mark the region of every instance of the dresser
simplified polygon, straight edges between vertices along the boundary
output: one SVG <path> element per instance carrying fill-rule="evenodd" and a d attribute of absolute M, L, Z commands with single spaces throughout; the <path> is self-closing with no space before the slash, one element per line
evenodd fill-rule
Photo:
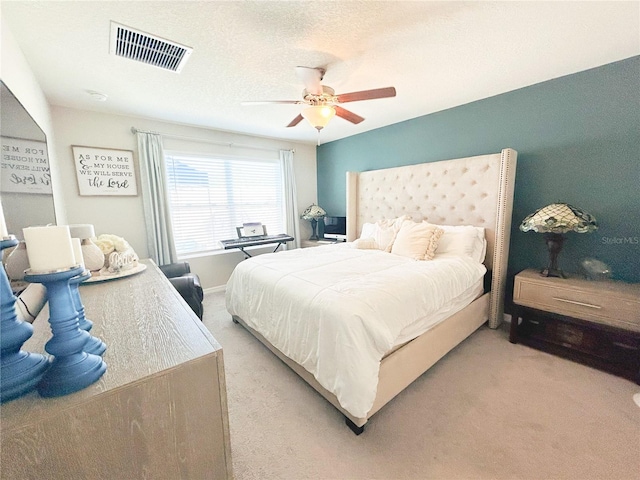
<path fill-rule="evenodd" d="M 614 281 L 592 281 L 572 275 L 565 279 L 541 276 L 537 270 L 528 269 L 516 275 L 514 283 L 514 311 L 510 332 L 510 342 L 515 343 L 519 342 L 608 371 L 640 383 L 640 285 Z"/>
<path fill-rule="evenodd" d="M 124 278 L 82 285 L 80 291 L 87 318 L 95 322 L 91 334 L 102 339 L 108 346 L 103 358 L 107 365 L 106 373 L 95 384 L 69 395 L 53 398 L 42 398 L 34 392 L 1 405 L 1 460 L 2 478 L 93 479 L 232 479 L 229 430 L 223 356 L 224 351 L 152 261 L 144 261 L 147 270 Z M 46 307 L 34 322 L 34 334 L 22 349 L 44 354 L 44 344 L 51 337 Z"/>

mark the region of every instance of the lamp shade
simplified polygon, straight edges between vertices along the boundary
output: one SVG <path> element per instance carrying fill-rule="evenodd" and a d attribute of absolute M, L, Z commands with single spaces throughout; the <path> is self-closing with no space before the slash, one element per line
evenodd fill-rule
<path fill-rule="evenodd" d="M 319 131 L 325 127 L 333 117 L 337 113 L 333 107 L 325 105 L 320 105 L 318 106 L 314 106 L 304 109 L 301 113 L 302 117 L 306 119 L 311 125 Z"/>
<path fill-rule="evenodd" d="M 519 229 L 524 232 L 531 231 L 539 233 L 554 233 L 561 234 L 571 231 L 579 233 L 587 233 L 595 231 L 598 227 L 595 219 L 592 215 L 566 203 L 555 203 L 546 206 L 534 212 L 526 217 L 522 222 Z"/>
<path fill-rule="evenodd" d="M 317 220 L 326 216 L 326 211 L 316 204 L 312 204 L 306 209 L 301 216 L 302 219 L 307 220 Z"/>

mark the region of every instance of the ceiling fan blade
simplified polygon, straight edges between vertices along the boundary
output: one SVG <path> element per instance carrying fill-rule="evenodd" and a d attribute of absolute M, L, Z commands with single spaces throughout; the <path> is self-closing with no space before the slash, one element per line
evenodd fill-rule
<path fill-rule="evenodd" d="M 332 107 L 336 110 L 336 115 L 352 123 L 357 124 L 363 121 L 365 119 L 358 115 L 339 106 L 335 105 Z"/>
<path fill-rule="evenodd" d="M 275 100 L 273 101 L 245 101 L 241 102 L 241 105 L 245 106 L 252 105 L 275 104 L 301 104 L 305 102 L 294 100 Z"/>
<path fill-rule="evenodd" d="M 326 71 L 324 68 L 318 67 L 311 67 L 297 66 L 295 69 L 298 77 L 303 83 L 307 92 L 316 95 L 321 95 L 323 92 L 321 84 L 321 80 L 322 80 Z"/>
<path fill-rule="evenodd" d="M 287 128 L 295 126 L 303 120 L 302 114 L 301 116 L 300 114 L 294 118 L 287 126 Z"/>
<path fill-rule="evenodd" d="M 374 99 L 383 98 L 396 97 L 396 91 L 394 87 L 386 87 L 384 88 L 354 92 L 343 94 L 337 95 L 338 102 L 343 103 L 355 101 Z"/>

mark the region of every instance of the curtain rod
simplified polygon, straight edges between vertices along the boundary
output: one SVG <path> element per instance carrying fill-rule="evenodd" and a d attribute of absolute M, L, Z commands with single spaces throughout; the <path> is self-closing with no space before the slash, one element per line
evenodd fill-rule
<path fill-rule="evenodd" d="M 242 144 L 231 142 L 220 142 L 212 140 L 195 137 L 180 135 L 170 134 L 166 134 L 158 132 L 141 130 L 131 126 L 131 131 L 133 134 L 142 133 L 147 133 L 160 135 L 166 137 L 177 139 L 191 140 L 194 141 L 222 146 L 226 146 L 232 148 L 243 148 L 269 151 L 273 151 L 288 150 L 286 149 L 280 149 Z M 295 149 L 287 149 L 294 153 L 295 153 Z"/>

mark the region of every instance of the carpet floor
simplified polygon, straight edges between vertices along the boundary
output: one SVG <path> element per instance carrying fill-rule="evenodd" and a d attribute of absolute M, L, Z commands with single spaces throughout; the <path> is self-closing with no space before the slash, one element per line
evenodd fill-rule
<path fill-rule="evenodd" d="M 632 400 L 640 387 L 632 382 L 528 347 L 509 343 L 507 329 L 491 330 L 484 326 L 457 347 L 388 404 L 369 421 L 362 436 L 355 436 L 344 423 L 343 416 L 240 325 L 234 324 L 225 308 L 223 292 L 205 295 L 203 322 L 222 346 L 225 366 L 234 475 L 236 480 L 261 479 L 610 479 L 629 480 L 640 479 L 640 409 Z"/>

